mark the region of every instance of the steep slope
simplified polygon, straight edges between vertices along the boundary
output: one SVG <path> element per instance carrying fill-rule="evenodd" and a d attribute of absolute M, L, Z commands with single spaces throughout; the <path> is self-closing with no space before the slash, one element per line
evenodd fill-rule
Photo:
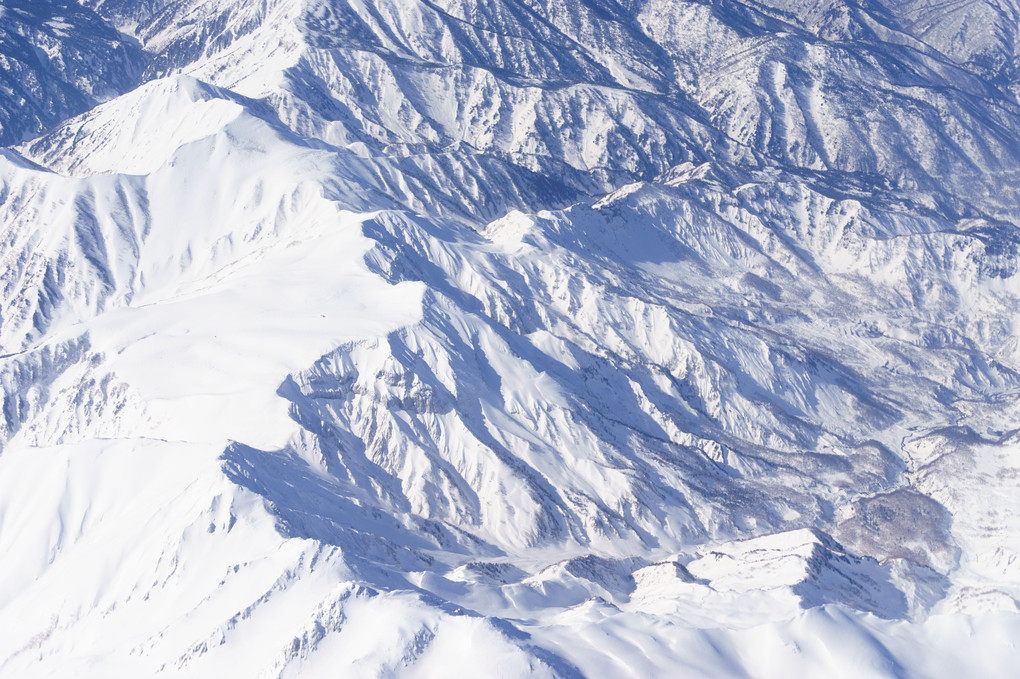
<path fill-rule="evenodd" d="M 134 44 L 107 24 L 97 15 L 72 0 L 37 2 L 22 0 L 7 0 L 0 9 L 0 57 L 3 67 L 0 71 L 0 83 L 4 96 L 0 109 L 0 144 L 9 145 L 34 136 L 68 117 L 89 109 L 98 102 L 127 91 L 136 84 L 146 62 L 145 54 Z"/>
<path fill-rule="evenodd" d="M 527 164 L 549 157 L 618 185 L 623 177 L 648 178 L 681 162 L 753 157 L 730 140 L 747 146 L 771 163 L 869 174 L 908 188 L 954 192 L 955 203 L 966 204 L 977 189 L 988 204 L 1004 210 L 1014 206 L 1016 102 L 1001 90 L 1003 83 L 968 72 L 948 50 L 937 51 L 907 30 L 913 24 L 877 4 L 861 7 L 840 3 L 770 6 L 730 4 L 727 9 L 696 3 L 637 3 L 636 7 L 605 3 L 450 2 L 280 2 L 267 3 L 165 3 L 142 41 L 168 65 L 157 73 L 183 71 L 254 97 L 268 97 L 297 132 L 337 144 L 361 143 L 391 155 L 465 144 Z M 98 7 L 117 20 L 150 24 L 144 9 L 107 2 Z"/>
<path fill-rule="evenodd" d="M 85 4 L 148 51 L 144 84 L 0 155 L 0 381 L 4 386 L 0 446 L 0 674 L 244 674 L 477 676 L 480 668 L 514 676 L 743 675 L 952 676 L 964 669 L 1005 677 L 1020 659 L 1011 641 L 1020 626 L 1017 516 L 1018 272 L 1017 191 L 1020 115 L 1005 66 L 987 66 L 982 43 L 950 50 L 907 3 L 488 2 L 88 0 Z"/>
<path fill-rule="evenodd" d="M 1018 92 L 1018 58 L 1020 54 L 1020 33 L 1018 29 L 1020 8 L 1014 0 L 977 0 L 941 5 L 929 2 L 909 1 L 884 3 L 890 13 L 895 16 L 900 26 L 950 58 L 998 85 L 1010 89 L 1015 97 Z"/>

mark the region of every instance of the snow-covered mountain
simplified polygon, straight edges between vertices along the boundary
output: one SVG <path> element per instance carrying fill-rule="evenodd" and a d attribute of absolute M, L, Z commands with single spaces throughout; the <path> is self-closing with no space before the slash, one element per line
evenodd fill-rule
<path fill-rule="evenodd" d="M 99 16 L 72 0 L 5 0 L 0 6 L 0 84 L 4 96 L 0 106 L 0 143 L 7 145 L 32 137 L 73 115 L 78 114 L 137 85 L 148 58 L 134 41 L 119 33 Z"/>
<path fill-rule="evenodd" d="M 1010 676 L 1020 661 L 1020 328 L 1020 83 L 1016 2 L 570 0 L 36 0 L 0 3 L 2 71 L 0 195 L 0 676 L 37 676 Z"/>

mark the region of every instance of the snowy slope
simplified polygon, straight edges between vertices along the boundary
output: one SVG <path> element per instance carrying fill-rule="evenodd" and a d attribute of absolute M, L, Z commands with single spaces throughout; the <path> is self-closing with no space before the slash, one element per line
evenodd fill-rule
<path fill-rule="evenodd" d="M 148 58 L 132 40 L 120 34 L 100 17 L 72 0 L 39 2 L 24 0 L 6 0 L 0 8 L 0 86 L 4 95 L 0 110 L 0 143 L 6 145 L 30 138 L 72 115 L 79 113 L 136 85 Z"/>
<path fill-rule="evenodd" d="M 943 14 L 923 3 L 778 1 L 772 3 L 284 0 L 228 2 L 87 0 L 4 5 L 0 28 L 73 63 L 89 48 L 138 42 L 121 71 L 97 72 L 57 107 L 52 88 L 19 86 L 43 116 L 5 141 L 49 131 L 0 152 L 0 550 L 0 675 L 369 676 L 1007 676 L 1020 660 L 1013 640 L 1020 631 L 1020 475 L 1017 470 L 1020 127 L 1010 3 L 968 3 Z M 80 29 L 52 29 L 58 14 Z"/>

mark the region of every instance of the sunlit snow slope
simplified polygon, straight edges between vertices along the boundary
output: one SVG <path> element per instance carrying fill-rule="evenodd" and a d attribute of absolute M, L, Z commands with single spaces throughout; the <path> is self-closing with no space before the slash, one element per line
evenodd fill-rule
<path fill-rule="evenodd" d="M 1012 677 L 1020 663 L 1020 39 L 1016 1 L 781 0 L 711 3 L 674 0 L 0 0 L 0 224 L 0 676 Z"/>

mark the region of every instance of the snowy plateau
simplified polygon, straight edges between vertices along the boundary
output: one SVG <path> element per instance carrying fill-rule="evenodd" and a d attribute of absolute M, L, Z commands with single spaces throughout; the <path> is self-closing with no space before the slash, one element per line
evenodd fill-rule
<path fill-rule="evenodd" d="M 0 0 L 0 677 L 879 677 L 1014 678 L 1020 666 L 1020 0 Z"/>

